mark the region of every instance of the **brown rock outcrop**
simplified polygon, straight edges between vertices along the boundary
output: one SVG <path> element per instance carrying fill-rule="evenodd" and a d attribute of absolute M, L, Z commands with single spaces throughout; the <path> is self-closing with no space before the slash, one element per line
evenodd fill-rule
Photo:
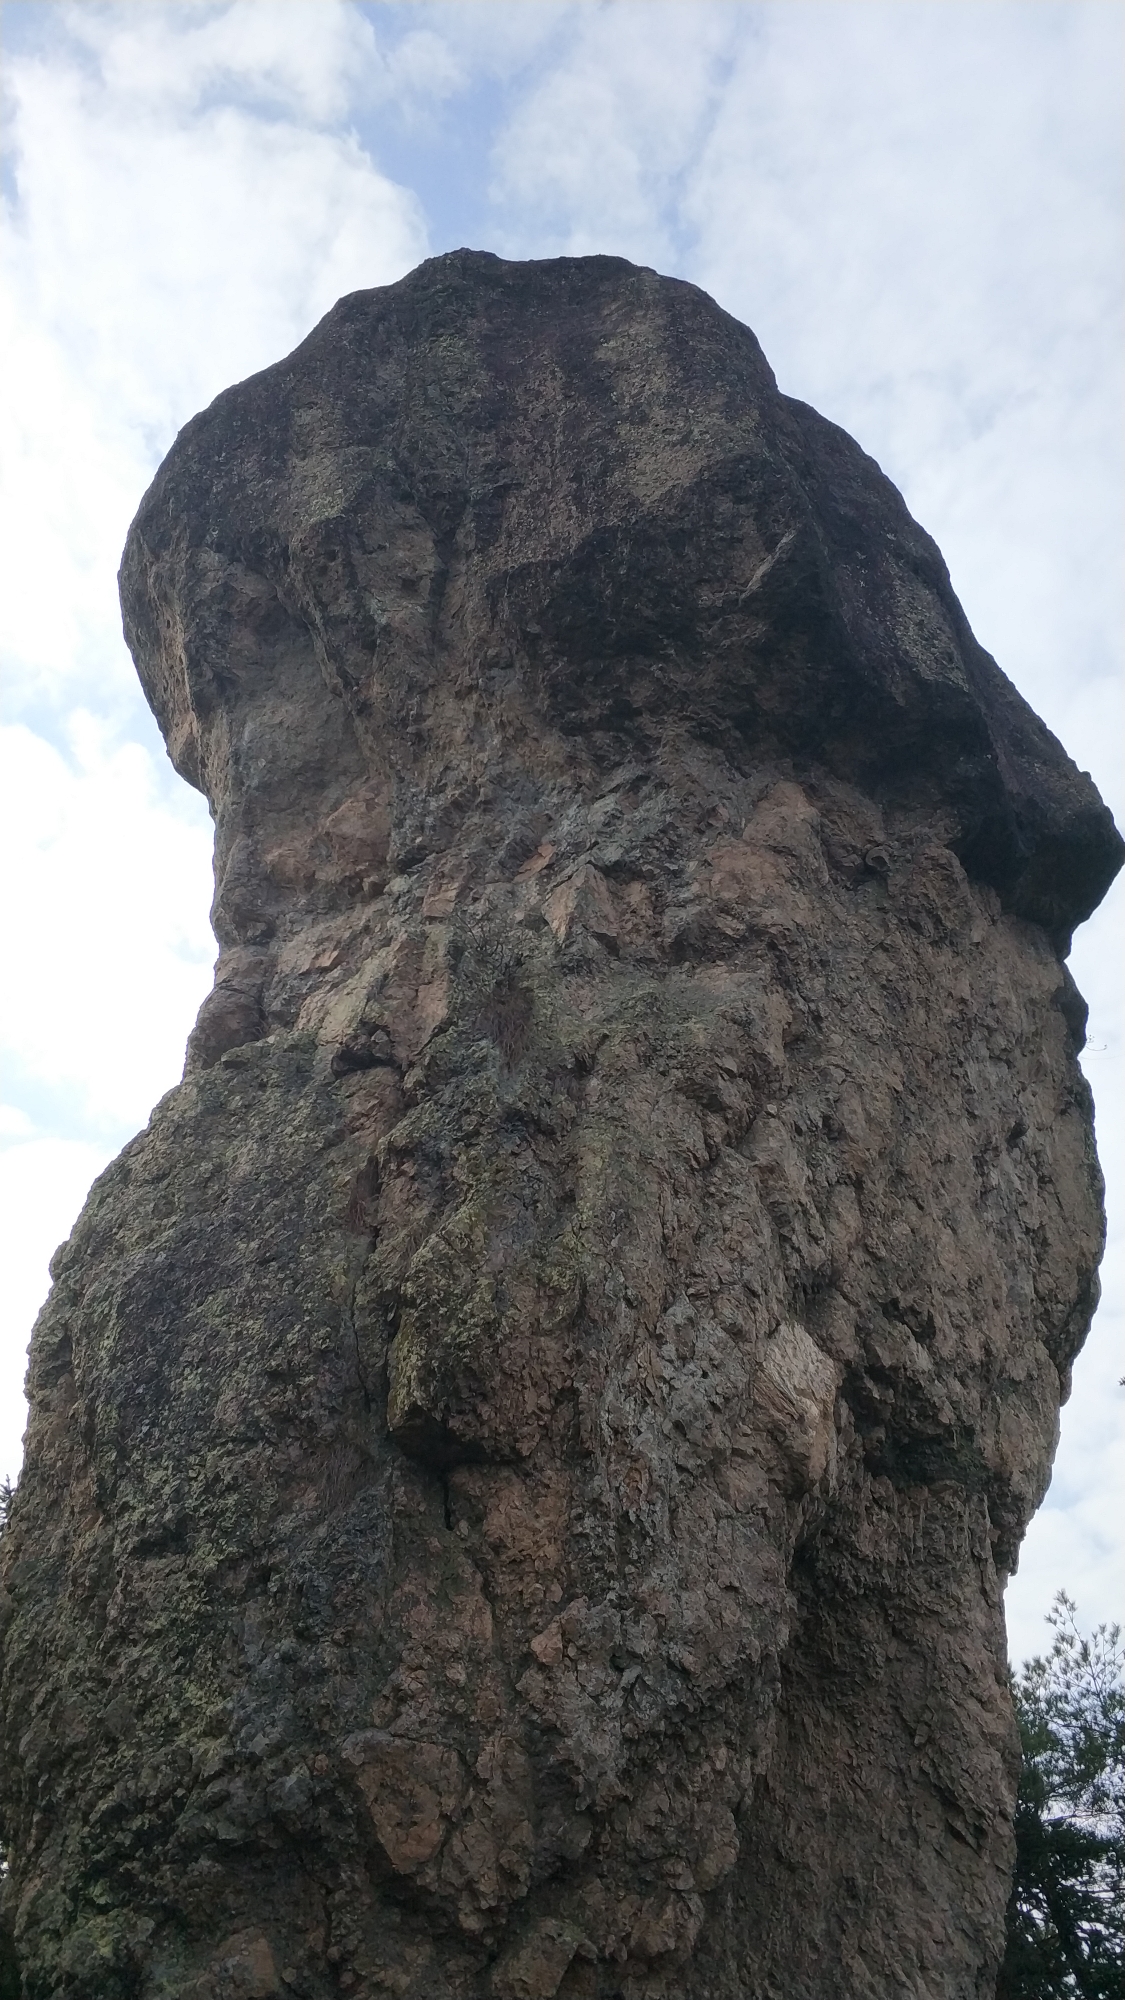
<path fill-rule="evenodd" d="M 1102 1221 L 1087 1090 L 1075 1060 L 1083 1009 L 1059 956 L 1120 865 L 1122 845 L 1098 796 L 972 638 L 937 551 L 879 470 L 841 431 L 780 393 L 753 337 L 695 289 L 606 258 L 519 265 L 462 252 L 339 304 L 291 358 L 222 396 L 181 434 L 139 510 L 121 572 L 127 636 L 178 769 L 206 790 L 216 817 L 217 980 L 191 1041 L 185 1078 L 91 1193 L 34 1336 L 27 1464 L 2 1550 L 6 1590 L 3 1792 L 12 1871 L 5 1891 L 28 2000 L 404 1996 L 402 2000 L 983 1999 L 995 1980 L 1009 1865 L 1016 1748 L 1004 1677 L 1003 1582 L 1048 1477 L 1060 1401 L 1094 1301 Z"/>

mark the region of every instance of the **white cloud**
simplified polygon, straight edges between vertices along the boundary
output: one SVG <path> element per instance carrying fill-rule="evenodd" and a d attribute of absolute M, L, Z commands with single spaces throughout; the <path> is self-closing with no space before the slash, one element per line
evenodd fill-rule
<path fill-rule="evenodd" d="M 20 976 L 5 983 L 0 999 L 0 1047 L 28 1090 L 66 1095 L 79 1128 L 128 1132 L 143 1123 L 153 1102 L 180 1073 L 186 1036 L 208 985 L 215 947 L 206 917 L 211 888 L 209 819 L 203 804 L 157 771 L 147 750 L 136 742 L 113 743 L 93 716 L 79 711 L 70 720 L 68 757 L 21 724 L 0 728 L 0 842 L 6 854 L 18 853 L 19 865 L 5 871 L 2 925 Z"/>
<path fill-rule="evenodd" d="M 414 197 L 381 176 L 352 137 L 277 117 L 265 119 L 240 103 L 205 101 L 200 78 L 190 103 L 164 92 L 160 77 L 138 102 L 125 101 L 104 72 L 91 79 L 78 64 L 28 60 L 14 64 L 10 84 L 16 133 L 19 200 L 15 231 L 21 302 L 38 333 L 49 332 L 80 371 L 132 425 L 165 433 L 230 380 L 283 354 L 349 286 L 390 282 L 425 253 L 425 224 Z M 179 46 L 161 10 L 153 10 L 173 73 Z M 271 20 L 271 7 L 252 7 L 249 24 Z"/>
<path fill-rule="evenodd" d="M 107 675 L 123 676 L 112 581 L 128 521 L 152 472 L 181 424 L 225 386 L 285 354 L 345 290 L 393 281 L 426 253 L 426 225 L 416 198 L 382 176 L 349 132 L 321 128 L 377 66 L 371 30 L 355 8 L 330 0 L 309 6 L 242 2 L 228 8 L 72 8 L 61 13 L 71 35 L 45 55 L 12 59 L 6 76 L 18 192 L 9 232 L 7 320 L 9 369 L 22 388 L 7 455 L 4 526 L 14 588 L 3 634 L 16 672 L 62 692 L 87 674 L 91 642 Z"/>
<path fill-rule="evenodd" d="M 739 16 L 726 6 L 668 4 L 670 0 L 614 0 L 614 4 L 577 8 L 562 60 L 535 77 L 495 146 L 496 196 L 504 205 L 513 254 L 579 254 L 607 249 L 667 268 L 675 258 L 677 201 L 719 87 L 719 63 L 729 48 Z"/>
<path fill-rule="evenodd" d="M 256 0 L 159 7 L 92 7 L 86 2 L 66 8 L 66 25 L 75 41 L 90 53 L 114 99 L 144 117 L 155 103 L 186 112 L 197 110 L 204 94 L 233 93 L 256 109 L 323 124 L 343 118 L 357 92 L 378 77 L 381 65 L 372 27 L 358 9 L 339 0 L 317 0 L 316 30 L 311 34 L 308 0 L 275 0 L 264 8 Z"/>
<path fill-rule="evenodd" d="M 386 59 L 383 97 L 395 96 L 400 109 L 409 109 L 420 104 L 441 103 L 465 87 L 468 79 L 464 66 L 447 40 L 428 28 L 409 33 L 391 50 Z"/>
<path fill-rule="evenodd" d="M 572 32 L 583 17 L 598 11 L 598 0 L 534 0 L 534 4 L 509 0 L 443 0 L 413 0 L 401 11 L 428 23 L 424 32 L 438 40 L 466 85 L 484 77 L 508 82 L 531 69 L 554 46 L 560 46 L 568 29 Z"/>

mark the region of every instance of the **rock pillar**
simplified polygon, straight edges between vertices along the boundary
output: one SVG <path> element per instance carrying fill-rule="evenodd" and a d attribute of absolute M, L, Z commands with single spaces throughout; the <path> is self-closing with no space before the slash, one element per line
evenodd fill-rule
<path fill-rule="evenodd" d="M 6 1905 L 28 2000 L 612 2000 L 984 2000 L 1000 1953 L 1017 1751 L 1006 1689 L 1002 1588 L 1051 1467 L 1059 1404 L 1093 1307 L 1102 1225 L 1088 1093 L 1076 1061 L 1084 1011 L 1061 958 L 1119 866 L 1123 846 L 1095 792 L 973 639 L 934 545 L 874 463 L 834 425 L 781 394 L 753 336 L 692 287 L 604 257 L 520 265 L 462 251 L 339 304 L 291 357 L 225 394 L 183 430 L 139 509 L 121 571 L 127 637 L 175 763 L 216 815 L 216 982 L 190 1042 L 185 1077 L 91 1193 L 34 1336 L 27 1464 L 4 1543 Z"/>

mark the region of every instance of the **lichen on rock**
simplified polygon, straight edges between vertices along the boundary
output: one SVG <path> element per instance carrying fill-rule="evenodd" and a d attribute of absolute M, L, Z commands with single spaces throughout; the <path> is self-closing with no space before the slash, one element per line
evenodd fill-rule
<path fill-rule="evenodd" d="M 216 814 L 216 982 L 190 1041 L 184 1080 L 91 1192 L 34 1335 L 27 1462 L 3 1544 L 5 1908 L 28 2000 L 163 2000 L 400 1995 L 405 2000 L 818 2000 L 822 1994 L 964 2000 L 990 1993 L 1002 1939 L 1017 1749 L 1006 1686 L 1002 1588 L 1050 1471 L 1059 1407 L 1095 1301 L 1102 1205 L 1067 944 L 1119 868 L 1123 846 L 1099 797 L 973 639 L 936 550 L 877 467 L 838 429 L 780 393 L 753 336 L 694 288 L 605 257 L 517 265 L 462 251 L 339 304 L 291 357 L 221 396 L 179 436 L 132 525 L 121 574 L 126 636 L 176 765 Z"/>

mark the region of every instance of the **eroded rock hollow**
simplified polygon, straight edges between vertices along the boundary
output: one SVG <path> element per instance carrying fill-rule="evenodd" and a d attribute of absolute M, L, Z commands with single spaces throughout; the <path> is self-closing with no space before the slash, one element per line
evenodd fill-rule
<path fill-rule="evenodd" d="M 290 358 L 226 393 L 182 432 L 139 509 L 121 570 L 127 639 L 178 770 L 206 792 L 216 817 L 217 980 L 192 1036 L 184 1080 L 93 1190 L 34 1336 L 27 1464 L 4 1543 L 6 1902 L 28 2000 L 376 2000 L 984 2000 L 994 1987 L 1009 1869 L 1016 1744 L 1004 1681 L 1003 1583 L 1048 1477 L 1060 1402 L 1094 1302 L 1103 1221 L 1087 1090 L 1076 1061 L 1084 1011 L 1061 956 L 1120 865 L 1122 845 L 1097 794 L 972 638 L 938 552 L 876 465 L 834 425 L 781 394 L 753 336 L 694 288 L 605 257 L 519 265 L 461 252 L 340 303 Z"/>

